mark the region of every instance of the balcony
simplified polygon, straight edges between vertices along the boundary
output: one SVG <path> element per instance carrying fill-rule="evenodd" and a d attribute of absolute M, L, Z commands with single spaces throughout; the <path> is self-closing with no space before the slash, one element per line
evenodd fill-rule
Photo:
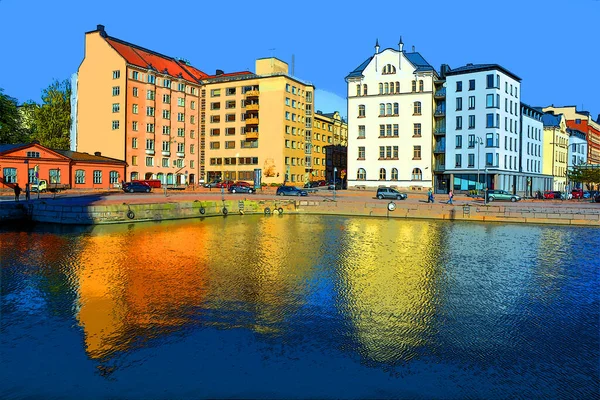
<path fill-rule="evenodd" d="M 259 132 L 257 131 L 247 131 L 246 134 L 246 139 L 249 140 L 257 140 L 259 137 Z"/>
<path fill-rule="evenodd" d="M 445 98 L 446 96 L 446 88 L 443 88 L 435 92 L 434 97 L 437 98 Z"/>
<path fill-rule="evenodd" d="M 147 155 L 153 155 L 155 154 L 155 150 L 153 149 L 146 149 L 145 152 Z"/>
<path fill-rule="evenodd" d="M 246 110 L 249 111 L 258 111 L 259 109 L 259 104 L 257 103 L 253 104 L 246 104 Z"/>
<path fill-rule="evenodd" d="M 442 126 L 434 128 L 434 135 L 437 135 L 442 136 L 446 134 L 446 128 L 445 126 Z"/>
<path fill-rule="evenodd" d="M 259 95 L 259 90 L 250 90 L 245 93 L 246 97 L 258 97 Z"/>
<path fill-rule="evenodd" d="M 247 126 L 248 125 L 257 125 L 259 124 L 259 120 L 258 117 L 253 117 L 251 118 L 246 118 L 245 122 Z"/>
<path fill-rule="evenodd" d="M 445 170 L 445 164 L 439 163 L 435 163 L 433 168 L 434 172 L 444 172 Z"/>
<path fill-rule="evenodd" d="M 185 157 L 185 153 L 183 152 L 177 152 L 176 155 L 177 153 L 177 157 L 183 158 Z"/>
<path fill-rule="evenodd" d="M 437 143 L 434 147 L 433 152 L 436 153 L 445 153 L 445 143 Z"/>
<path fill-rule="evenodd" d="M 445 116 L 445 107 L 438 107 L 435 109 L 435 113 L 434 116 L 436 117 L 440 117 Z"/>
<path fill-rule="evenodd" d="M 170 156 L 171 152 L 170 154 L 170 151 L 167 151 L 163 150 L 162 153 L 163 156 Z"/>

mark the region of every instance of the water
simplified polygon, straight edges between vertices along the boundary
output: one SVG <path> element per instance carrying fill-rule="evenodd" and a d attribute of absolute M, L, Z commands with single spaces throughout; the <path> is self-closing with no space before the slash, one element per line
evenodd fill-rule
<path fill-rule="evenodd" d="M 544 399 L 599 399 L 599 257 L 600 229 L 584 228 L 285 215 L 281 216 L 250 216 L 84 228 L 37 227 L 25 233 L 5 228 L 0 231 L 1 294 L 0 393 L 2 398 L 119 399 L 253 398 Z"/>

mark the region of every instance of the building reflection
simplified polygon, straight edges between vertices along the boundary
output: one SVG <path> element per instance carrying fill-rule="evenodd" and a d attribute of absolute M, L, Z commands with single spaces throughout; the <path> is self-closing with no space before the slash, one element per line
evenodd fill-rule
<path fill-rule="evenodd" d="M 430 337 L 435 309 L 433 295 L 439 260 L 440 225 L 420 222 L 391 220 L 386 223 L 376 220 L 366 220 L 348 219 L 344 237 L 345 249 L 342 259 L 340 297 L 340 305 L 355 329 L 355 337 L 359 344 L 362 355 L 371 361 L 387 363 L 401 362 L 413 358 Z"/>

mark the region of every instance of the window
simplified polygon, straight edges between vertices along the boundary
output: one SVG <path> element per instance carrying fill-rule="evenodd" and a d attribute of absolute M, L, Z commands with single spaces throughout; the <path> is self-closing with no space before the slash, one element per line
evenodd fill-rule
<path fill-rule="evenodd" d="M 120 70 L 116 70 L 112 72 L 113 76 L 113 79 L 119 79 L 120 77 Z"/>
<path fill-rule="evenodd" d="M 398 180 L 398 172 L 397 168 L 392 168 L 391 175 L 391 180 Z"/>
<path fill-rule="evenodd" d="M 214 149 L 220 149 L 220 142 L 216 141 L 214 142 L 210 142 L 210 149 L 216 150 Z"/>
<path fill-rule="evenodd" d="M 169 126 L 163 126 L 162 129 L 162 133 L 166 135 L 170 135 L 171 131 L 171 127 Z"/>
<path fill-rule="evenodd" d="M 475 135 L 473 134 L 469 134 L 468 137 L 468 147 L 470 148 L 474 148 L 475 146 Z"/>
<path fill-rule="evenodd" d="M 415 80 L 412 81 L 412 86 L 411 88 L 412 92 L 416 92 L 417 86 L 417 81 Z"/>
<path fill-rule="evenodd" d="M 167 94 L 163 94 L 163 103 L 165 103 L 169 104 L 171 100 L 171 96 Z"/>
<path fill-rule="evenodd" d="M 475 109 L 475 96 L 469 96 L 469 110 L 471 110 Z"/>
<path fill-rule="evenodd" d="M 462 130 L 462 116 L 457 116 L 456 119 L 456 130 Z"/>
<path fill-rule="evenodd" d="M 132 138 L 132 147 L 133 149 L 137 149 L 138 147 L 138 139 L 136 138 Z"/>
<path fill-rule="evenodd" d="M 386 115 L 391 115 L 392 113 L 392 105 L 391 103 L 387 103 L 386 106 Z"/>
<path fill-rule="evenodd" d="M 154 133 L 155 131 L 155 125 L 153 124 L 146 124 L 146 129 L 147 133 Z"/>
<path fill-rule="evenodd" d="M 456 111 L 458 111 L 462 110 L 462 97 L 457 97 L 456 100 Z"/>
<path fill-rule="evenodd" d="M 455 154 L 455 167 L 457 168 L 461 168 L 462 162 L 462 155 L 460 154 Z"/>
<path fill-rule="evenodd" d="M 399 125 L 397 124 L 393 124 L 393 135 L 394 137 L 398 137 L 399 135 Z"/>
<path fill-rule="evenodd" d="M 358 117 L 360 118 L 365 117 L 365 105 L 359 105 L 358 110 Z"/>
<path fill-rule="evenodd" d="M 365 138 L 365 125 L 359 125 L 358 128 L 358 138 Z"/>
<path fill-rule="evenodd" d="M 494 147 L 493 138 L 493 133 L 487 133 L 486 136 L 486 147 Z"/>
<path fill-rule="evenodd" d="M 424 91 L 424 82 L 423 80 L 419 80 L 419 91 L 422 92 Z"/>
<path fill-rule="evenodd" d="M 226 88 L 226 95 L 228 96 L 237 94 L 236 93 L 236 89 L 235 87 L 233 88 Z"/>
<path fill-rule="evenodd" d="M 462 135 L 457 135 L 455 139 L 455 146 L 457 149 L 462 148 Z"/>
<path fill-rule="evenodd" d="M 93 173 L 93 183 L 96 184 L 101 184 L 102 182 L 102 171 L 98 170 L 94 170 Z"/>
<path fill-rule="evenodd" d="M 118 130 L 120 125 L 120 121 L 117 120 L 113 120 L 112 123 L 112 130 Z"/>
<path fill-rule="evenodd" d="M 234 149 L 235 147 L 235 141 L 226 141 L 225 144 L 225 149 Z"/>
<path fill-rule="evenodd" d="M 368 90 L 367 84 L 364 84 L 363 87 L 363 95 L 367 96 L 368 91 L 367 88 Z M 309 96 L 310 92 L 307 92 L 307 102 L 309 102 L 312 100 L 309 100 Z"/>
<path fill-rule="evenodd" d="M 219 97 L 221 92 L 221 89 L 215 89 L 211 90 L 211 97 Z"/>
<path fill-rule="evenodd" d="M 178 83 L 178 87 L 177 90 L 183 92 L 185 91 L 185 84 L 183 83 Z"/>
<path fill-rule="evenodd" d="M 166 88 L 171 88 L 171 80 L 167 79 L 163 79 L 163 86 Z"/>
<path fill-rule="evenodd" d="M 148 90 L 147 93 L 147 99 L 150 100 L 154 100 L 155 98 L 155 91 L 151 90 Z"/>
<path fill-rule="evenodd" d="M 170 111 L 168 110 L 163 110 L 162 115 L 163 119 L 168 119 L 166 120 L 170 119 Z"/>
<path fill-rule="evenodd" d="M 225 121 L 228 122 L 235 122 L 236 118 L 235 114 L 226 114 L 225 117 Z"/>
<path fill-rule="evenodd" d="M 399 104 L 397 103 L 393 103 L 393 115 L 399 115 Z"/>
<path fill-rule="evenodd" d="M 195 124 L 195 117 L 196 116 L 192 115 L 190 117 L 190 124 Z"/>
<path fill-rule="evenodd" d="M 379 94 L 382 95 L 383 93 L 383 83 L 379 83 Z"/>
<path fill-rule="evenodd" d="M 85 171 L 83 170 L 76 170 L 75 173 L 75 183 L 78 184 L 84 184 L 85 182 Z"/>
<path fill-rule="evenodd" d="M 193 110 L 197 109 L 196 108 L 195 104 L 197 103 L 195 101 L 191 101 L 190 104 L 190 108 Z"/>
<path fill-rule="evenodd" d="M 225 108 L 228 109 L 235 108 L 236 106 L 236 101 L 234 100 L 230 100 L 225 103 Z"/>
<path fill-rule="evenodd" d="M 113 103 L 112 106 L 112 112 L 114 113 L 118 113 L 120 110 L 120 104 L 118 103 Z"/>
<path fill-rule="evenodd" d="M 415 145 L 417 146 L 413 146 L 413 160 L 420 160 L 421 158 L 421 146 L 419 145 Z"/>
<path fill-rule="evenodd" d="M 462 90 L 462 81 L 457 81 L 456 84 L 456 92 L 461 92 Z"/>
<path fill-rule="evenodd" d="M 360 160 L 364 160 L 365 158 L 365 147 L 358 147 L 358 159 Z"/>
<path fill-rule="evenodd" d="M 117 171 L 110 171 L 109 176 L 109 183 L 114 184 L 118 183 L 118 179 L 119 175 Z"/>
<path fill-rule="evenodd" d="M 415 168 L 412 170 L 411 179 L 412 180 L 422 180 L 422 172 L 419 168 Z"/>
<path fill-rule="evenodd" d="M 360 96 L 361 94 L 361 86 L 362 85 L 358 84 L 356 86 L 356 96 Z"/>
<path fill-rule="evenodd" d="M 486 108 L 493 108 L 494 106 L 494 94 L 487 94 L 486 97 Z"/>
<path fill-rule="evenodd" d="M 494 115 L 495 114 L 489 113 L 487 114 L 486 115 L 486 128 L 493 128 L 494 126 Z"/>
<path fill-rule="evenodd" d="M 36 151 L 28 151 L 27 153 L 27 157 L 30 158 L 40 158 L 40 153 Z"/>
<path fill-rule="evenodd" d="M 162 158 L 162 167 L 169 167 L 170 163 L 169 162 L 169 158 Z"/>
<path fill-rule="evenodd" d="M 469 115 L 469 129 L 474 129 L 475 127 L 475 115 Z"/>
<path fill-rule="evenodd" d="M 413 137 L 421 137 L 421 123 L 415 123 L 413 127 Z"/>
<path fill-rule="evenodd" d="M 225 135 L 235 135 L 235 128 L 233 127 L 227 127 L 229 128 L 225 128 Z"/>
<path fill-rule="evenodd" d="M 15 168 L 5 168 L 3 169 L 4 181 L 6 183 L 17 183 L 17 169 Z"/>
<path fill-rule="evenodd" d="M 118 96 L 120 93 L 120 86 L 116 86 L 112 88 L 112 95 L 114 96 Z"/>
<path fill-rule="evenodd" d="M 153 75 L 148 75 L 147 78 L 148 83 L 154 84 L 155 82 L 155 76 Z"/>
<path fill-rule="evenodd" d="M 379 116 L 384 116 L 385 114 L 385 105 L 384 103 L 380 103 L 379 108 Z"/>
<path fill-rule="evenodd" d="M 415 102 L 414 103 L 414 115 L 420 115 L 421 113 L 421 102 L 417 101 Z"/>
<path fill-rule="evenodd" d="M 220 102 L 212 102 L 210 106 L 210 109 L 213 110 L 220 110 Z"/>
<path fill-rule="evenodd" d="M 357 180 L 366 180 L 366 170 L 363 168 L 359 168 L 357 172 Z"/>
<path fill-rule="evenodd" d="M 475 80 L 473 79 L 471 80 L 469 80 L 469 90 L 475 90 Z"/>
<path fill-rule="evenodd" d="M 146 166 L 154 166 L 154 157 L 146 157 Z"/>
<path fill-rule="evenodd" d="M 132 91 L 133 95 L 133 97 L 138 97 L 138 89 L 137 87 L 133 87 Z"/>
<path fill-rule="evenodd" d="M 138 104 L 132 104 L 132 113 L 134 114 L 138 114 Z"/>
<path fill-rule="evenodd" d="M 146 149 L 150 150 L 154 150 L 154 140 L 152 139 L 147 139 L 146 142 Z"/>
<path fill-rule="evenodd" d="M 155 112 L 155 111 L 154 107 L 147 106 L 149 107 L 147 107 L 147 111 L 146 115 L 149 116 L 154 116 Z"/>
<path fill-rule="evenodd" d="M 213 136 L 219 136 L 220 134 L 220 129 L 218 128 L 213 128 L 212 130 L 211 128 L 210 135 Z"/>
<path fill-rule="evenodd" d="M 488 74 L 486 77 L 486 84 L 487 82 L 486 88 L 494 88 L 494 74 Z"/>
<path fill-rule="evenodd" d="M 475 161 L 475 154 L 468 154 L 468 167 L 473 169 Z"/>
<path fill-rule="evenodd" d="M 493 166 L 493 153 L 486 153 L 486 166 Z"/>

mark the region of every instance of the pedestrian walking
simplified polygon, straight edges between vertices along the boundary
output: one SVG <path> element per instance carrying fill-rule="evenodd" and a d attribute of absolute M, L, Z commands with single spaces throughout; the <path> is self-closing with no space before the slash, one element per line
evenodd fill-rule
<path fill-rule="evenodd" d="M 20 194 L 22 190 L 18 184 L 17 182 L 14 187 L 15 201 L 19 202 Z"/>
<path fill-rule="evenodd" d="M 431 187 L 428 191 L 428 198 L 427 203 L 432 203 L 434 202 L 434 198 L 433 193 Z"/>
<path fill-rule="evenodd" d="M 448 194 L 448 199 L 449 197 L 447 204 L 453 204 L 453 192 L 451 189 Z"/>

